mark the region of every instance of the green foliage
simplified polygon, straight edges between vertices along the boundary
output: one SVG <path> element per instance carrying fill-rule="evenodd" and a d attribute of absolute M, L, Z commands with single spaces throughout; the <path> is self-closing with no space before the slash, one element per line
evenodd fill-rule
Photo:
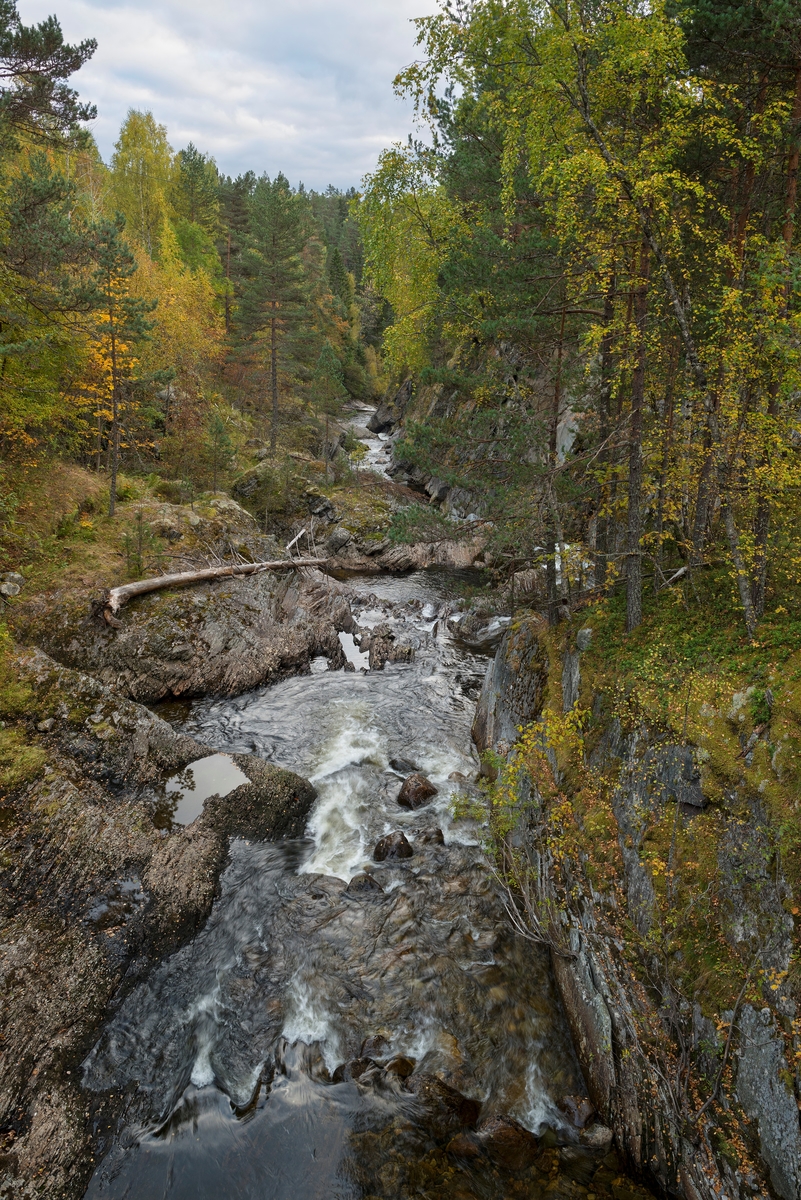
<path fill-rule="evenodd" d="M 171 197 L 174 210 L 177 217 L 200 228 L 210 237 L 218 231 L 220 205 L 218 175 L 214 160 L 203 154 L 191 142 L 186 149 L 179 151 L 176 161 Z"/>
<path fill-rule="evenodd" d="M 166 127 L 157 123 L 152 113 L 131 109 L 122 127 L 111 164 L 112 197 L 118 210 L 122 214 L 131 233 L 153 258 L 157 255 L 162 228 L 168 218 L 168 199 L 170 191 L 173 155 L 167 139 Z"/>

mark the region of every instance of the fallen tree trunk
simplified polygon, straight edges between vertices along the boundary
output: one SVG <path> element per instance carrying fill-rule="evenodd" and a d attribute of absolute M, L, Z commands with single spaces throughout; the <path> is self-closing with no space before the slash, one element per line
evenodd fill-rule
<path fill-rule="evenodd" d="M 255 574 L 268 570 L 295 569 L 299 567 L 314 567 L 324 565 L 327 560 L 323 558 L 299 558 L 223 566 L 148 578 L 106 590 L 99 601 L 93 602 L 92 614 L 101 617 L 107 624 L 117 628 L 122 627 L 115 615 L 121 607 L 137 596 L 168 588 L 181 587 L 192 584 L 225 577 Z"/>

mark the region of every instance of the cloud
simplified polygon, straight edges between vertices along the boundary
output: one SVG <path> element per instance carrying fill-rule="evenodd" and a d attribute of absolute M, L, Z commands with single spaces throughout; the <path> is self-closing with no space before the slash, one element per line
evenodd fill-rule
<path fill-rule="evenodd" d="M 415 58 L 415 30 L 410 19 L 436 11 L 436 0 L 235 0 L 226 6 L 210 0 L 19 0 L 20 17 L 27 23 L 47 17 L 54 7 L 68 41 L 96 37 L 99 50 L 74 80 L 82 98 L 98 105 L 94 132 L 104 158 L 110 158 L 120 126 L 129 108 L 151 109 L 156 119 L 167 126 L 171 144 L 177 149 L 191 141 L 215 158 L 221 170 L 232 175 L 248 169 L 275 175 L 280 169 L 294 182 L 316 188 L 357 186 L 384 146 L 405 138 L 413 123 L 410 103 L 393 96 L 393 75 Z"/>

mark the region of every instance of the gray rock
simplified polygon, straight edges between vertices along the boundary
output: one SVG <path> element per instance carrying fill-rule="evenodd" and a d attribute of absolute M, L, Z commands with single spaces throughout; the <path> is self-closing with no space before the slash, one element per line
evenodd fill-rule
<path fill-rule="evenodd" d="M 24 586 L 25 580 L 21 574 L 17 572 L 6 572 L 0 576 L 0 580 L 5 583 L 14 584 L 21 588 Z"/>
<path fill-rule="evenodd" d="M 590 646 L 593 634 L 593 630 L 590 628 L 584 628 L 579 630 L 576 636 L 576 643 L 577 649 L 581 652 L 586 651 Z"/>
<path fill-rule="evenodd" d="M 0 595 L 3 595 L 7 597 L 13 597 L 19 595 L 21 589 L 18 584 L 11 582 L 4 582 L 0 584 Z"/>
<path fill-rule="evenodd" d="M 539 715 L 548 674 L 547 656 L 539 638 L 540 622 L 538 618 L 531 618 L 507 630 L 493 660 L 488 665 L 472 728 L 472 738 L 480 753 L 490 748 L 506 754 L 518 738 L 518 726 L 533 720 Z"/>
<path fill-rule="evenodd" d="M 781 1076 L 789 1069 L 783 1051 L 785 1045 L 768 1008 L 758 1012 L 749 1005 L 745 1005 L 739 1021 L 741 1043 L 736 1085 L 739 1099 L 746 1113 L 758 1124 L 761 1154 L 769 1170 L 771 1182 L 776 1193 L 784 1200 L 797 1200 L 801 1183 L 801 1136 L 797 1102 Z"/>
<path fill-rule="evenodd" d="M 326 548 L 330 554 L 335 555 L 347 545 L 351 540 L 351 535 L 348 530 L 338 525 L 331 533 L 326 541 Z"/>
<path fill-rule="evenodd" d="M 401 386 L 392 399 L 385 399 L 368 421 L 368 429 L 374 433 L 379 433 L 387 431 L 402 418 L 412 397 L 413 391 L 413 383 L 410 377 Z"/>

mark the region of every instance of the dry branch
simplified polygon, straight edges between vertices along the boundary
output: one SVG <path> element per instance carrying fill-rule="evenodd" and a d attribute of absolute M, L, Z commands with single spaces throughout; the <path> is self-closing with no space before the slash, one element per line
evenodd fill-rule
<path fill-rule="evenodd" d="M 268 570 L 296 569 L 300 567 L 314 567 L 324 565 L 327 560 L 323 558 L 298 558 L 291 559 L 229 565 L 166 575 L 140 580 L 106 590 L 99 601 L 93 605 L 93 613 L 101 617 L 108 624 L 114 627 L 122 627 L 115 615 L 123 605 L 138 596 L 162 589 L 180 587 L 209 580 L 232 576 L 256 574 Z"/>

